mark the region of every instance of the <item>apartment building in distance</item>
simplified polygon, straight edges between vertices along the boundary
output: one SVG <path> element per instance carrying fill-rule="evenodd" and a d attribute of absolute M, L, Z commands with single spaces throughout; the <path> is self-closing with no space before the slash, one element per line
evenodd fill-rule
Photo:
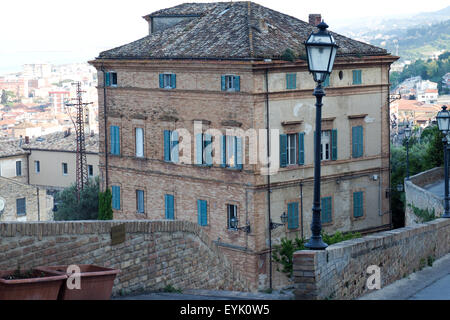
<path fill-rule="evenodd" d="M 232 262 L 251 281 L 253 290 L 269 287 L 270 235 L 275 244 L 283 237 L 310 237 L 313 193 L 315 98 L 312 94 L 315 84 L 307 67 L 304 42 L 311 33 L 316 31 L 316 21 L 308 23 L 251 2 L 219 2 L 215 3 L 188 3 L 155 12 L 144 17 L 149 23 L 149 35 L 137 41 L 103 52 L 91 63 L 98 70 L 100 179 L 103 188 L 112 188 L 114 219 L 166 219 L 187 220 L 199 223 Z M 339 47 L 333 71 L 326 83 L 322 127 L 322 221 L 325 232 L 346 231 L 370 232 L 389 229 L 391 225 L 389 202 L 389 65 L 398 59 L 382 49 L 333 33 Z M 271 163 L 279 163 L 279 169 L 266 174 L 267 153 L 262 146 L 266 143 L 264 129 L 274 129 L 270 146 Z M 273 265 L 273 287 L 285 285 L 289 279 Z M 289 216 L 287 224 L 269 231 L 270 222 L 279 223 L 283 211 Z M 295 61 L 283 60 L 288 48 L 296 55 Z M 233 228 L 232 220 L 236 216 L 240 227 L 250 226 L 249 230 Z M 262 130 L 255 145 L 252 133 Z M 257 153 L 258 161 L 251 161 Z"/>

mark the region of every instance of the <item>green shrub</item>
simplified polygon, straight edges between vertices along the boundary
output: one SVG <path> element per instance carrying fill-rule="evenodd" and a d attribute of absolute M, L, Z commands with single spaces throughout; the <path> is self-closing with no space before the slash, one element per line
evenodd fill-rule
<path fill-rule="evenodd" d="M 292 49 L 288 48 L 283 52 L 283 53 L 281 57 L 282 60 L 294 62 L 296 59 L 296 55 Z"/>
<path fill-rule="evenodd" d="M 99 192 L 98 194 L 99 200 L 99 204 L 98 219 L 101 220 L 111 220 L 113 219 L 112 200 L 112 194 L 110 189 L 107 189 L 103 192 Z"/>

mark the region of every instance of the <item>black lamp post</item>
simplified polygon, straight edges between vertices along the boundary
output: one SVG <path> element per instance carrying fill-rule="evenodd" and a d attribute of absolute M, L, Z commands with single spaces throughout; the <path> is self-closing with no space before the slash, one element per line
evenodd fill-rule
<path fill-rule="evenodd" d="M 445 188 L 444 201 L 444 214 L 440 217 L 446 218 L 450 218 L 449 203 L 449 177 L 448 154 L 448 140 L 447 136 L 450 132 L 450 112 L 448 111 L 446 106 L 443 106 L 441 111 L 439 111 L 436 117 L 438 124 L 439 129 L 444 135 L 443 141 L 444 145 L 444 184 Z"/>
<path fill-rule="evenodd" d="M 411 135 L 411 129 L 409 126 L 409 124 L 406 124 L 406 127 L 404 131 L 405 132 L 406 142 L 406 180 L 409 180 L 409 139 Z"/>
<path fill-rule="evenodd" d="M 319 31 L 310 35 L 305 44 L 307 55 L 309 71 L 313 74 L 314 80 L 317 84 L 313 94 L 316 98 L 316 120 L 315 141 L 314 146 L 315 150 L 314 169 L 314 200 L 312 209 L 313 213 L 311 227 L 312 235 L 308 243 L 304 244 L 308 249 L 317 250 L 325 249 L 328 245 L 323 242 L 321 235 L 321 229 L 320 186 L 320 160 L 321 128 L 322 104 L 322 99 L 325 95 L 322 85 L 326 78 L 332 71 L 337 49 L 338 48 L 332 35 L 327 31 L 328 25 L 322 21 L 317 27 Z"/>

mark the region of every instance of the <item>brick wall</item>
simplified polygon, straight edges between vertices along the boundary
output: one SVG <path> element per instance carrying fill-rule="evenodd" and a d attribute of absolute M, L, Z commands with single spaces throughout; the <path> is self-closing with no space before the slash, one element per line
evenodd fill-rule
<path fill-rule="evenodd" d="M 116 279 L 112 294 L 126 293 L 127 294 L 161 289 L 168 285 L 183 289 L 219 289 L 248 291 L 248 284 L 231 265 L 229 261 L 198 225 L 185 221 L 137 221 L 125 220 L 120 222 L 114 221 L 42 222 L 28 223 L 6 222 L 0 224 L 0 270 L 13 269 L 19 265 L 23 269 L 45 265 L 72 264 L 92 264 L 121 269 L 121 272 Z M 126 241 L 117 245 L 111 246 L 111 226 L 124 223 L 126 228 Z"/>
<path fill-rule="evenodd" d="M 368 277 L 367 268 L 372 265 L 379 266 L 381 278 L 381 288 L 420 269 L 426 265 L 429 258 L 437 259 L 450 252 L 450 219 L 438 219 L 433 221 L 390 231 L 382 232 L 361 238 L 346 241 L 330 246 L 325 251 L 311 250 L 298 251 L 294 253 L 294 269 L 295 293 L 297 299 L 354 299 L 368 292 L 366 284 Z"/>

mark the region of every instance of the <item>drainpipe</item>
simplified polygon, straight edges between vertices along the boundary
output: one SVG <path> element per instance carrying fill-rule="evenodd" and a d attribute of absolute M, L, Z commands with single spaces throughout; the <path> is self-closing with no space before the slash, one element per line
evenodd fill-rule
<path fill-rule="evenodd" d="M 267 146 L 267 160 L 268 165 L 267 180 L 267 192 L 268 214 L 268 224 L 269 246 L 269 284 L 271 290 L 272 288 L 272 252 L 271 229 L 271 196 L 270 198 L 271 190 L 271 183 L 269 170 L 270 170 L 270 137 L 269 114 L 269 98 L 268 75 L 268 69 L 265 69 L 265 96 L 266 118 L 266 124 Z"/>
<path fill-rule="evenodd" d="M 38 217 L 38 221 L 40 221 L 40 201 L 39 197 L 40 197 L 39 189 L 40 188 L 36 187 L 37 191 L 37 201 Z"/>
<path fill-rule="evenodd" d="M 104 141 L 105 145 L 104 149 L 105 159 L 105 189 L 104 191 L 108 189 L 108 180 L 109 182 L 108 175 L 108 159 L 107 138 L 107 110 L 106 103 L 107 105 L 106 92 L 106 81 L 105 70 L 103 64 L 101 66 L 101 70 L 103 73 L 103 92 L 104 100 L 103 98 L 104 110 Z"/>
<path fill-rule="evenodd" d="M 304 183 L 300 182 L 300 197 L 301 213 L 301 237 L 303 240 L 304 235 L 303 230 L 303 184 Z"/>

